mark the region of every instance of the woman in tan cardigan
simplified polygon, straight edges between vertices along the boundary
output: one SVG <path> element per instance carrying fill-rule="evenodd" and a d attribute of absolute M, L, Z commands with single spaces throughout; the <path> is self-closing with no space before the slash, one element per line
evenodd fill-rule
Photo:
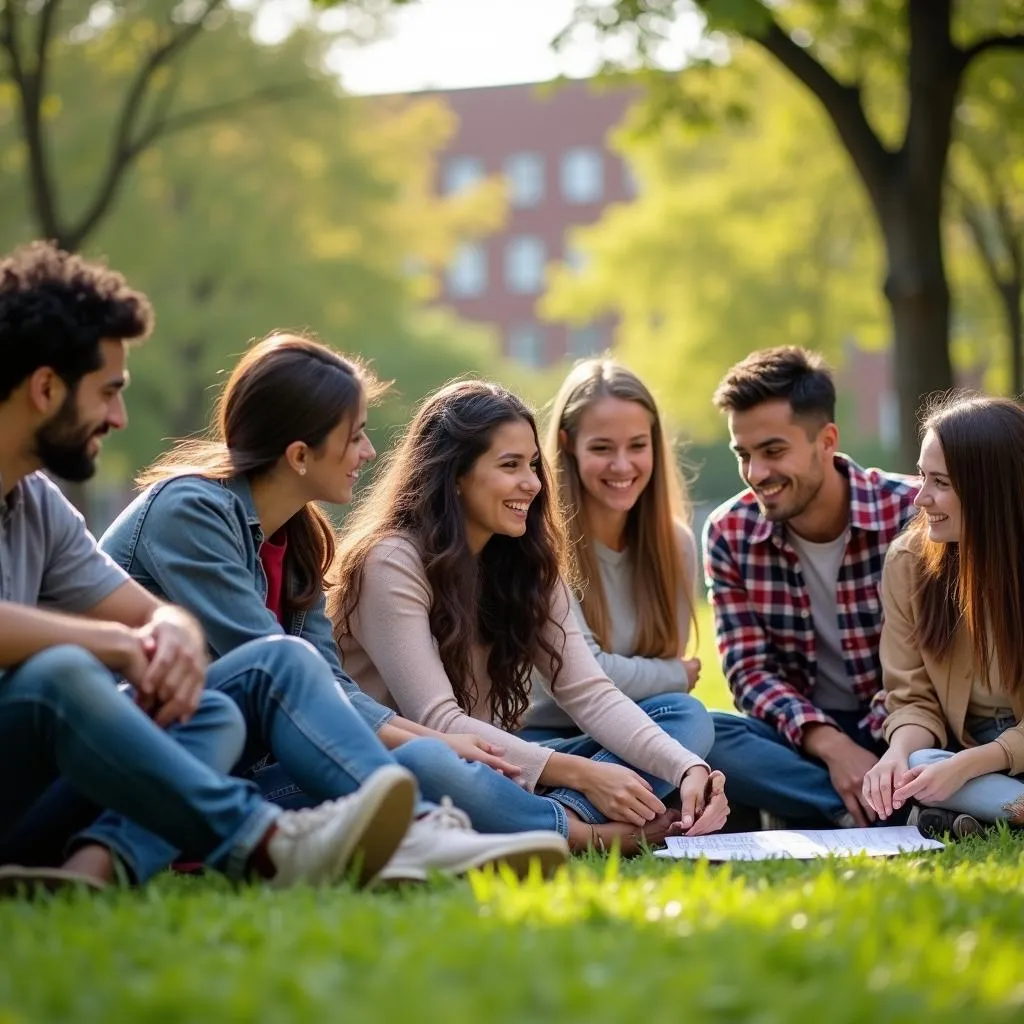
<path fill-rule="evenodd" d="M 960 396 L 947 401 L 925 420 L 920 459 L 919 519 L 889 549 L 882 580 L 883 622 L 881 656 L 888 714 L 884 731 L 890 749 L 864 779 L 864 795 L 883 819 L 912 799 L 918 802 L 909 819 L 927 831 L 962 835 L 979 830 L 979 823 L 1004 819 L 1015 825 L 1024 825 L 1024 649 L 1020 631 L 1024 618 L 1024 410 L 1010 400 Z"/>
<path fill-rule="evenodd" d="M 518 398 L 496 385 L 466 380 L 448 385 L 425 402 L 341 537 L 335 572 L 334 623 L 346 666 L 367 692 L 418 723 L 442 731 L 467 731 L 503 748 L 505 758 L 521 768 L 520 785 L 557 805 L 562 831 L 574 848 L 617 838 L 627 850 L 640 832 L 652 840 L 670 830 L 663 799 L 679 789 L 682 816 L 675 829 L 696 835 L 721 828 L 728 812 L 720 773 L 712 774 L 703 760 L 714 737 L 709 714 L 692 700 L 682 705 L 677 694 L 666 694 L 659 708 L 643 711 L 616 688 L 599 667 L 580 632 L 562 576 L 562 537 L 532 414 Z M 513 735 L 529 703 L 532 670 L 551 681 L 553 697 L 581 731 L 573 741 L 528 742 Z"/>

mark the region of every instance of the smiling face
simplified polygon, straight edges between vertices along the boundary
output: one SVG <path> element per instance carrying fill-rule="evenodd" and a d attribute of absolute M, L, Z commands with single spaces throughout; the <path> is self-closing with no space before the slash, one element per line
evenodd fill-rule
<path fill-rule="evenodd" d="M 309 495 L 309 500 L 324 501 L 336 504 L 349 504 L 361 467 L 373 459 L 376 453 L 366 433 L 367 401 L 365 392 L 360 395 L 359 408 L 354 422 L 348 417 L 343 418 L 304 463 L 308 473 L 302 478 Z"/>
<path fill-rule="evenodd" d="M 815 432 L 814 427 L 794 418 L 788 401 L 781 399 L 764 402 L 748 410 L 729 414 L 731 445 L 737 457 L 741 477 L 753 491 L 763 515 L 772 522 L 784 522 L 806 513 L 819 493 L 825 478 L 825 469 L 836 449 L 838 435 L 834 424 L 825 424 Z"/>
<path fill-rule="evenodd" d="M 641 403 L 609 396 L 598 400 L 585 409 L 581 415 L 572 447 L 586 504 L 591 512 L 627 513 L 636 503 L 651 480 L 654 464 L 651 416 Z"/>
<path fill-rule="evenodd" d="M 924 512 L 927 517 L 929 539 L 937 543 L 960 543 L 962 527 L 962 516 L 960 499 L 953 487 L 948 472 L 944 451 L 937 435 L 933 430 L 928 430 L 923 438 L 918 466 L 921 479 L 921 485 L 913 503 Z"/>
<path fill-rule="evenodd" d="M 516 537 L 525 535 L 530 506 L 542 487 L 537 471 L 539 456 L 537 440 L 529 421 L 517 419 L 500 424 L 494 431 L 489 447 L 457 482 L 464 514 L 467 539 L 473 553 L 479 553 L 494 534 Z"/>
<path fill-rule="evenodd" d="M 93 476 L 105 436 L 111 429 L 123 429 L 128 421 L 122 393 L 129 380 L 125 366 L 127 344 L 122 341 L 103 341 L 100 345 L 102 364 L 100 368 L 83 376 L 74 389 L 66 391 L 64 400 L 55 413 L 36 430 L 34 441 L 35 453 L 43 467 L 66 480 L 80 482 Z"/>

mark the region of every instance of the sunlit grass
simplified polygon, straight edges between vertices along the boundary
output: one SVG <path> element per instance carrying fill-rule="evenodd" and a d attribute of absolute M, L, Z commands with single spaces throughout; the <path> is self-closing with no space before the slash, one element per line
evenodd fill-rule
<path fill-rule="evenodd" d="M 710 709 L 735 710 L 731 693 L 722 671 L 715 640 L 713 616 L 710 606 L 702 600 L 697 607 L 697 617 L 699 636 L 697 655 L 701 660 L 702 665 L 700 678 L 693 693 Z"/>
<path fill-rule="evenodd" d="M 440 882 L 404 893 L 237 890 L 215 879 L 165 879 L 144 891 L 0 905 L 0 1022 L 53 1021 L 393 1022 L 665 1021 L 794 1024 L 827 1022 L 1007 1022 L 1024 1019 L 1024 843 L 1005 832 L 934 853 L 886 861 L 787 863 L 717 867 L 644 858 L 624 864 L 596 857 L 577 861 L 549 883 L 480 875 L 462 884 Z"/>
<path fill-rule="evenodd" d="M 1024 837 L 1004 830 L 930 854 L 883 860 L 772 863 L 719 867 L 642 857 L 627 863 L 596 855 L 577 859 L 551 882 L 479 875 L 467 882 L 442 882 L 402 892 L 273 892 L 258 888 L 234 888 L 217 878 L 163 878 L 145 890 L 0 904 L 0 1024 L 55 1022 L 285 1022 L 526 1024 L 541 1021 L 620 1024 L 625 1021 L 776 1024 L 910 1024 L 999 1024 L 1024 1020 Z M 715 655 L 710 611 L 700 607 L 703 673 L 696 693 L 711 707 L 732 707 Z"/>

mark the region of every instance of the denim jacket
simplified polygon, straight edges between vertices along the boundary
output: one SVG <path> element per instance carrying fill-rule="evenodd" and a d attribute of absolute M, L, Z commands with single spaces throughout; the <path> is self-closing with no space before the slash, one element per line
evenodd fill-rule
<path fill-rule="evenodd" d="M 99 546 L 140 584 L 159 598 L 184 607 L 200 620 L 213 658 L 221 657 L 247 641 L 286 632 L 273 613 L 266 608 L 267 580 L 258 553 L 265 538 L 254 506 L 248 480 L 242 476 L 219 482 L 194 475 L 185 475 L 158 482 L 136 498 L 118 517 L 101 538 Z M 293 614 L 286 623 L 287 633 L 305 639 L 326 659 L 346 696 L 376 732 L 395 714 L 371 698 L 343 670 L 326 611 L 326 598 L 322 594 L 310 610 Z"/>

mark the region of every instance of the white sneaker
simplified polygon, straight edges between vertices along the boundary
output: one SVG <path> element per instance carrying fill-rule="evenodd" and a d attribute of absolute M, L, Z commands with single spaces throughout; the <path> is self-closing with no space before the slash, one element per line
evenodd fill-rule
<path fill-rule="evenodd" d="M 277 828 L 267 844 L 267 855 L 277 871 L 269 883 L 280 889 L 296 884 L 328 885 L 341 880 L 352 864 L 357 867 L 356 885 L 366 885 L 390 859 L 409 828 L 417 793 L 415 779 L 405 768 L 388 765 L 374 772 L 354 794 L 305 810 L 283 812 L 275 821 Z"/>
<path fill-rule="evenodd" d="M 531 861 L 538 860 L 543 877 L 547 877 L 570 857 L 567 841 L 556 831 L 534 831 L 505 834 L 481 834 L 474 831 L 466 814 L 453 806 L 450 798 L 444 797 L 439 807 L 413 822 L 395 854 L 378 876 L 380 881 L 426 881 L 430 870 L 455 875 L 490 864 L 507 863 L 520 878 L 527 875 Z"/>

